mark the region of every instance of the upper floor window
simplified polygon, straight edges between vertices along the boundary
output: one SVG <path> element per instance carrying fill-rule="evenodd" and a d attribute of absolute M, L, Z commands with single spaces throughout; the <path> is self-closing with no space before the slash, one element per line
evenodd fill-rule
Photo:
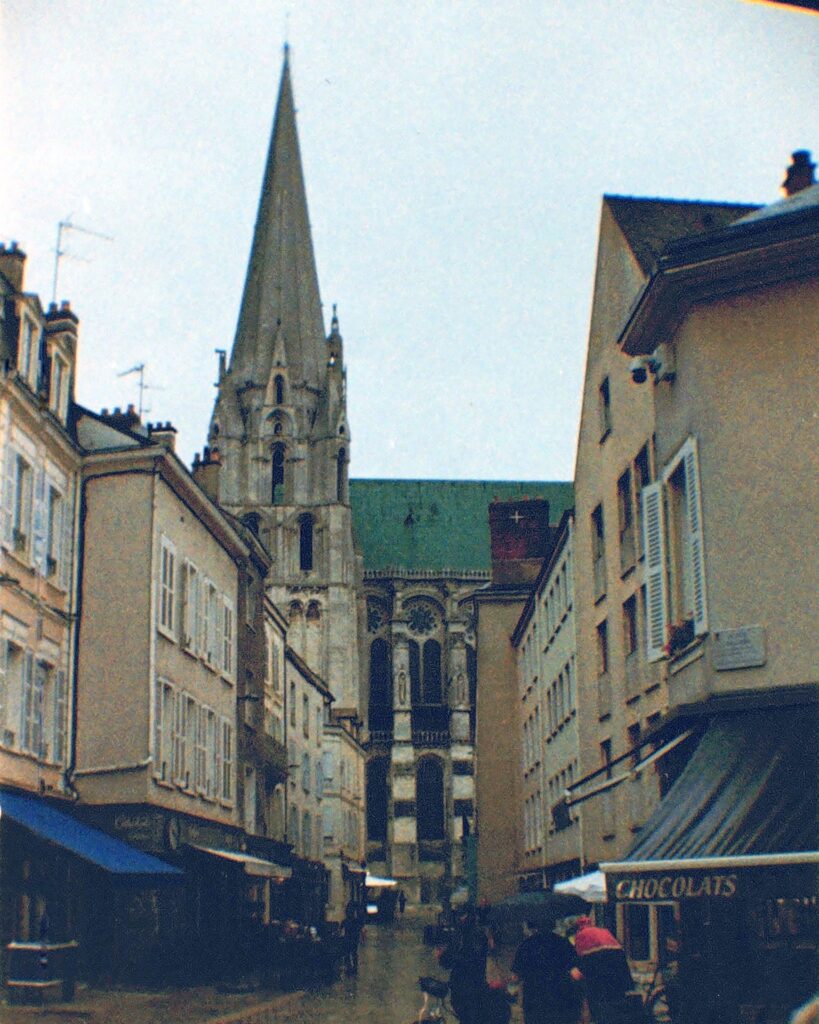
<path fill-rule="evenodd" d="M 35 383 L 34 379 L 37 360 L 37 348 L 39 344 L 39 334 L 36 330 L 35 325 L 29 317 L 24 315 L 22 326 L 20 350 L 18 360 L 18 369 L 22 376 L 29 385 L 33 387 Z"/>
<path fill-rule="evenodd" d="M 647 605 L 649 643 L 647 654 L 650 661 L 674 654 L 708 631 L 700 482 L 696 438 L 688 439 L 663 472 L 661 480 L 643 489 L 643 513 L 645 534 Z"/>
<path fill-rule="evenodd" d="M 606 593 L 605 539 L 603 509 L 602 505 L 598 505 L 592 513 L 591 518 L 593 564 L 594 582 L 594 597 L 596 601 Z"/>
<path fill-rule="evenodd" d="M 284 400 L 284 377 L 280 374 L 275 377 L 274 385 L 275 389 L 275 402 L 279 405 L 283 404 Z"/>
<path fill-rule="evenodd" d="M 59 418 L 64 419 L 67 411 L 68 387 L 68 365 L 61 355 L 55 352 L 52 359 L 51 368 L 50 399 L 50 405 L 52 410 Z"/>
<path fill-rule="evenodd" d="M 159 627 L 173 636 L 176 626 L 175 597 L 176 553 L 173 544 L 163 536 L 161 540 L 160 569 L 159 616 Z"/>
<path fill-rule="evenodd" d="M 636 496 L 636 536 L 639 547 L 639 556 L 644 557 L 644 544 L 641 493 L 643 489 L 651 482 L 651 475 L 648 445 L 643 445 L 635 460 L 633 467 L 633 473 Z"/>
<path fill-rule="evenodd" d="M 302 698 L 302 725 L 304 737 L 309 737 L 309 697 L 305 694 Z"/>
<path fill-rule="evenodd" d="M 626 469 L 617 481 L 618 519 L 621 569 L 624 573 L 628 568 L 634 565 L 636 556 L 635 545 L 631 473 L 630 469 Z"/>
<path fill-rule="evenodd" d="M 601 443 L 608 435 L 612 430 L 611 415 L 610 385 L 608 376 L 601 383 L 598 390 L 598 409 L 600 436 Z"/>
<path fill-rule="evenodd" d="M 299 565 L 301 571 L 309 571 L 313 569 L 314 557 L 314 522 L 311 515 L 307 514 L 300 517 L 299 522 Z"/>

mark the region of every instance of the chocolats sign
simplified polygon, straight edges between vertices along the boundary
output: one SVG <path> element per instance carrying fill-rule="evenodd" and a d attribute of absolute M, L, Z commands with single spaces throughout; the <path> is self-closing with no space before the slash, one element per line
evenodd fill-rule
<path fill-rule="evenodd" d="M 658 874 L 610 875 L 607 880 L 609 892 L 613 894 L 615 899 L 622 902 L 637 901 L 676 900 L 701 897 L 709 897 L 729 899 L 737 895 L 739 884 L 739 877 L 737 873 L 707 872 L 689 872 Z"/>

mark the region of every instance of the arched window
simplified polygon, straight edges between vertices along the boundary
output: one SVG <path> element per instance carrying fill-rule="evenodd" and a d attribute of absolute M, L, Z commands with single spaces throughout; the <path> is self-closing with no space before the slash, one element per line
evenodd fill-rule
<path fill-rule="evenodd" d="M 340 502 L 344 500 L 345 466 L 346 460 L 346 450 L 343 448 L 339 450 L 336 461 L 336 486 L 337 500 Z"/>
<path fill-rule="evenodd" d="M 423 684 L 422 691 L 425 704 L 442 704 L 443 697 L 441 675 L 441 646 L 434 638 L 424 642 L 423 653 Z"/>
<path fill-rule="evenodd" d="M 313 517 L 307 514 L 300 517 L 299 522 L 299 563 L 301 571 L 309 571 L 313 569 L 314 526 Z"/>
<path fill-rule="evenodd" d="M 379 842 L 386 842 L 387 838 L 388 803 L 388 775 L 389 763 L 387 757 L 378 757 L 367 762 L 366 777 L 367 835 L 369 840 Z"/>
<path fill-rule="evenodd" d="M 279 443 L 273 446 L 271 454 L 271 500 L 272 504 L 277 504 L 284 499 L 285 469 L 285 456 L 286 452 L 284 444 Z"/>
<path fill-rule="evenodd" d="M 419 841 L 445 839 L 444 786 L 443 764 L 440 759 L 433 757 L 426 757 L 419 761 L 416 774 L 416 793 L 417 837 Z"/>
<path fill-rule="evenodd" d="M 411 700 L 413 705 L 439 705 L 443 703 L 442 675 L 441 670 L 441 645 L 437 640 L 429 639 L 424 642 L 422 646 L 415 640 L 409 640 L 409 662 L 411 689 Z"/>
<path fill-rule="evenodd" d="M 306 620 L 313 622 L 318 622 L 321 618 L 321 608 L 319 602 L 315 601 L 310 601 L 307 606 L 306 615 Z"/>
<path fill-rule="evenodd" d="M 279 405 L 283 404 L 284 400 L 284 379 L 282 375 L 277 375 L 274 382 L 275 390 L 275 402 Z"/>

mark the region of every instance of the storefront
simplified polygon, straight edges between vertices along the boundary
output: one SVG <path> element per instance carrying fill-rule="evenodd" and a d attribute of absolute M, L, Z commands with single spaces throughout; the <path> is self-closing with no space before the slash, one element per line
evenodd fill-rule
<path fill-rule="evenodd" d="M 5 980 L 7 963 L 5 953 L 8 943 L 45 942 L 56 945 L 78 941 L 78 976 L 95 980 L 162 981 L 165 967 L 177 943 L 181 929 L 180 912 L 183 876 L 180 870 L 74 818 L 66 802 L 49 801 L 34 795 L 2 790 L 0 794 L 0 917 L 2 924 L 3 974 Z"/>
<path fill-rule="evenodd" d="M 817 716 L 813 705 L 791 708 L 741 711 L 714 716 L 686 767 L 646 825 L 628 856 L 622 862 L 602 864 L 609 901 L 616 906 L 620 931 L 632 960 L 664 964 L 677 1021 L 683 1024 L 784 1024 L 792 1010 L 816 992 L 817 888 L 819 861 L 816 838 L 817 782 Z"/>

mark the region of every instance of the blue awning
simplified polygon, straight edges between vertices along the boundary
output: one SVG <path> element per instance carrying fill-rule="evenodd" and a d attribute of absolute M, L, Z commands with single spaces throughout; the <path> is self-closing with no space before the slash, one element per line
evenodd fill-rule
<path fill-rule="evenodd" d="M 154 880 L 169 881 L 181 880 L 183 872 L 176 868 L 58 810 L 41 799 L 0 790 L 0 818 L 8 818 L 47 841 L 53 843 L 122 880 L 149 882 Z"/>

